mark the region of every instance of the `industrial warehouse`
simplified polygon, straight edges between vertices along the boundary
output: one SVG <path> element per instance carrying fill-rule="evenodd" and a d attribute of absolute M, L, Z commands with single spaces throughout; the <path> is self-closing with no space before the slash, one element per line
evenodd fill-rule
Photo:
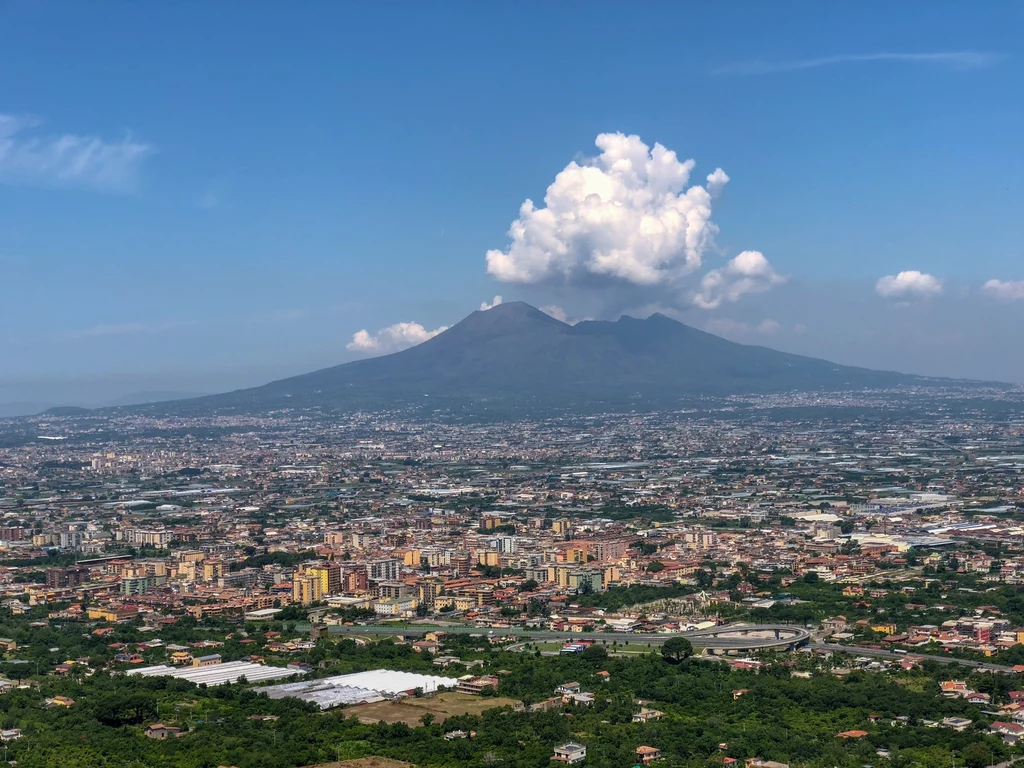
<path fill-rule="evenodd" d="M 312 680 L 262 687 L 254 690 L 273 699 L 294 698 L 313 703 L 324 710 L 336 706 L 376 702 L 412 694 L 418 690 L 426 694 L 432 694 L 443 688 L 457 687 L 458 679 L 389 670 L 373 670 L 363 672 Z"/>
<path fill-rule="evenodd" d="M 198 684 L 219 685 L 238 682 L 241 678 L 248 682 L 261 682 L 285 678 L 306 673 L 303 669 L 288 667 L 275 667 L 249 662 L 235 661 L 201 666 L 178 668 L 165 665 L 158 665 L 131 670 L 127 674 L 147 677 L 168 676 Z"/>

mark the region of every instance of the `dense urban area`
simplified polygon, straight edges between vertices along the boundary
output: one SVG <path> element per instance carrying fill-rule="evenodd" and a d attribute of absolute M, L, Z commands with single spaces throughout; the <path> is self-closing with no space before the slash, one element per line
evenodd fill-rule
<path fill-rule="evenodd" d="M 536 768 L 560 762 L 607 768 L 637 766 L 984 767 L 1013 760 L 1024 736 L 1024 415 L 1010 390 L 986 395 L 947 392 L 740 397 L 677 413 L 551 416 L 542 420 L 485 422 L 419 413 L 345 414 L 284 410 L 262 415 L 159 416 L 142 408 L 98 412 L 60 411 L 0 423 L 0 751 L 17 766 L 180 766 L 189 768 L 299 766 Z"/>

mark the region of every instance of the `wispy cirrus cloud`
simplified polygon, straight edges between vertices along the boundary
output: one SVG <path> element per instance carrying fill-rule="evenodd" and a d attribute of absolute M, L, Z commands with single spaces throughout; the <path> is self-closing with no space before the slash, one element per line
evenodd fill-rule
<path fill-rule="evenodd" d="M 734 63 L 711 71 L 716 75 L 761 75 L 790 72 L 846 64 L 887 62 L 926 65 L 957 70 L 972 70 L 983 69 L 994 65 L 1006 57 L 1002 54 L 986 52 L 968 51 L 949 51 L 945 52 L 912 53 L 906 52 L 882 52 L 858 54 L 844 54 L 814 58 L 775 62 L 759 60 L 752 60 Z"/>
<path fill-rule="evenodd" d="M 137 186 L 140 167 L 143 159 L 154 151 L 153 146 L 136 140 L 129 135 L 118 141 L 109 141 L 98 137 L 73 134 L 39 134 L 36 130 L 41 124 L 39 118 L 0 114 L 0 184 L 23 185 L 58 188 L 76 188 L 108 193 L 125 193 L 133 191 Z"/>

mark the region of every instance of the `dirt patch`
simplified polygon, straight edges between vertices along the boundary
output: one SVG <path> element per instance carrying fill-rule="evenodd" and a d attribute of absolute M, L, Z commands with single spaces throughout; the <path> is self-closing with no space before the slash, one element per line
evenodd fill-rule
<path fill-rule="evenodd" d="M 355 716 L 365 723 L 374 723 L 379 722 L 394 723 L 403 722 L 412 727 L 421 725 L 423 716 L 429 713 L 439 723 L 452 716 L 469 714 L 478 715 L 487 710 L 499 707 L 518 705 L 519 701 L 504 697 L 484 697 L 452 692 L 448 692 L 431 697 L 409 697 L 396 702 L 388 701 L 370 703 L 353 706 L 342 711 L 345 716 Z"/>

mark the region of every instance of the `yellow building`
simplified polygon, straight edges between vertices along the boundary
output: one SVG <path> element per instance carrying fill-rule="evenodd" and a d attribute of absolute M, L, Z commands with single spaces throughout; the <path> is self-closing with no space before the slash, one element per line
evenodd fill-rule
<path fill-rule="evenodd" d="M 429 607 L 434 607 L 438 598 L 442 594 L 443 588 L 442 584 L 439 580 L 433 579 L 423 579 L 419 585 L 419 602 Z"/>
<path fill-rule="evenodd" d="M 487 566 L 500 566 L 500 553 L 493 551 L 483 551 L 478 553 L 478 560 L 479 564 Z"/>
<path fill-rule="evenodd" d="M 439 610 L 449 609 L 453 609 L 461 611 L 466 611 L 471 610 L 477 607 L 477 599 L 475 596 L 471 597 L 465 596 L 441 596 L 437 598 L 435 605 Z"/>
<path fill-rule="evenodd" d="M 586 547 L 573 547 L 565 550 L 565 561 L 568 562 L 583 563 L 587 562 L 588 552 Z"/>
<path fill-rule="evenodd" d="M 552 523 L 552 530 L 557 535 L 563 535 L 570 531 L 571 525 L 569 520 L 564 518 L 555 520 Z"/>
<path fill-rule="evenodd" d="M 570 586 L 569 581 L 570 574 L 573 572 L 573 567 L 564 565 L 558 566 L 549 566 L 549 580 L 553 581 L 560 587 L 566 588 Z"/>
<path fill-rule="evenodd" d="M 213 581 L 224 576 L 224 563 L 219 561 L 203 562 L 203 577 L 205 581 Z"/>
<path fill-rule="evenodd" d="M 122 618 L 117 609 L 113 608 L 90 607 L 87 611 L 87 615 L 90 620 L 97 620 L 114 623 L 118 621 Z"/>
<path fill-rule="evenodd" d="M 403 559 L 404 565 L 408 567 L 417 568 L 420 566 L 421 558 L 421 552 L 417 549 L 411 549 L 405 552 Z"/>
<path fill-rule="evenodd" d="M 196 581 L 198 576 L 203 573 L 201 564 L 194 561 L 185 561 L 178 564 L 176 578 L 186 581 Z"/>
<path fill-rule="evenodd" d="M 319 599 L 325 596 L 340 593 L 342 590 L 341 577 L 341 566 L 335 563 L 327 563 L 327 564 L 312 566 L 306 569 L 305 573 L 314 577 L 319 581 Z"/>
<path fill-rule="evenodd" d="M 294 575 L 292 583 L 292 596 L 293 602 L 306 606 L 321 600 L 323 596 L 321 589 L 321 581 L 318 576 L 310 573 Z"/>

